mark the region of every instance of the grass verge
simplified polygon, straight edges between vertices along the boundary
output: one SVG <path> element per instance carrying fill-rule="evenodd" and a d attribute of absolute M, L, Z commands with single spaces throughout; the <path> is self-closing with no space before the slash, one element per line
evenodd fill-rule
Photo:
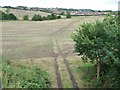
<path fill-rule="evenodd" d="M 10 60 L 4 60 L 2 63 L 2 78 L 3 88 L 49 88 L 51 87 L 51 83 L 48 77 L 49 75 L 48 73 L 41 69 L 34 66 L 35 67 L 26 67 L 22 65 L 15 66 L 11 64 Z"/>

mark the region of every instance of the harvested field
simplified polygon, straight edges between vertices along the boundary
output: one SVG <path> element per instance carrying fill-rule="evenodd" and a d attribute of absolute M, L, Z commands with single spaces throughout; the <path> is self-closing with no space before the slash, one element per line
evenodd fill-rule
<path fill-rule="evenodd" d="M 22 64 L 26 64 L 30 66 L 32 65 L 36 65 L 41 68 L 42 68 L 51 74 L 52 87 L 60 87 L 57 85 L 57 81 L 58 82 L 56 78 L 59 78 L 58 80 L 61 80 L 62 86 L 62 87 L 67 88 L 75 87 L 75 83 L 77 83 L 78 87 L 81 87 L 80 82 L 73 76 L 76 76 L 76 74 L 72 73 L 68 64 L 71 58 L 77 56 L 72 52 L 74 52 L 73 43 L 71 36 L 72 32 L 76 30 L 79 26 L 81 24 L 87 22 L 94 22 L 94 21 L 99 19 L 103 19 L 103 17 L 101 16 L 82 16 L 80 17 L 75 17 L 71 19 L 64 19 L 48 21 L 36 21 L 38 22 L 32 21 L 16 21 L 6 22 L 2 22 L 2 36 L 3 42 L 2 40 L 3 53 L 2 51 L 3 57 L 9 58 L 15 65 Z M 60 73 L 61 78 L 60 78 L 59 77 L 57 73 Z M 58 69 L 55 70 L 55 67 L 58 66 Z M 57 61 L 56 65 L 53 64 L 55 64 L 55 60 Z M 67 60 L 67 64 L 66 61 L 63 60 Z M 71 80 L 73 80 L 74 78 L 74 81 Z"/>

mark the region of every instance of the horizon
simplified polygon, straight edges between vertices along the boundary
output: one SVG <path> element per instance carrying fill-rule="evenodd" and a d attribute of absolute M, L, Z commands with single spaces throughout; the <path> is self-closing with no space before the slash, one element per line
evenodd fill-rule
<path fill-rule="evenodd" d="M 96 10 L 88 8 L 68 8 L 56 7 L 32 7 L 24 6 L 22 7 L 33 8 L 55 8 L 68 9 L 74 9 L 81 10 L 79 9 L 83 10 L 81 9 L 87 9 L 96 11 L 100 11 L 98 10 Z M 105 10 L 99 10 L 102 11 L 108 11 L 109 9 Z M 9 6 L 15 8 L 15 7 L 19 7 L 17 6 Z M 0 7 L 4 8 L 2 7 L 6 7 L 4 6 L 0 6 Z M 116 10 L 110 10 L 113 11 L 118 11 Z M 21 6 L 23 5 L 18 5 Z M 7 4 L 7 6 L 8 6 L 8 5 Z"/>
<path fill-rule="evenodd" d="M 118 4 L 119 0 L 113 0 L 115 1 L 111 0 L 100 0 L 102 1 L 91 0 L 91 2 L 89 2 L 86 0 L 82 1 L 84 0 L 56 0 L 58 1 L 54 0 L 50 1 L 51 0 L 35 0 L 37 1 L 31 0 L 21 0 L 23 1 L 19 0 L 12 0 L 14 1 L 7 0 L 3 0 L 5 1 L 0 1 L 0 6 L 10 6 L 14 7 L 19 6 L 34 7 L 45 8 L 57 8 L 55 7 L 60 8 L 75 9 L 85 9 L 100 10 L 108 10 L 117 11 L 118 9 Z M 86 3 L 87 2 L 89 3 Z"/>

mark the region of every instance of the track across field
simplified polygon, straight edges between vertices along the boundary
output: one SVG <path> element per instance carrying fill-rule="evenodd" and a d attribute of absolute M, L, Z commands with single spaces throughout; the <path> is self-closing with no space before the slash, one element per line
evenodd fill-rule
<path fill-rule="evenodd" d="M 79 85 L 77 80 L 75 78 L 74 73 L 72 73 L 72 71 L 69 65 L 69 57 L 72 57 L 77 56 L 72 52 L 74 52 L 74 48 L 72 39 L 71 38 L 71 34 L 78 28 L 80 24 L 87 22 L 93 22 L 98 19 L 102 19 L 104 17 L 100 16 L 82 16 L 80 17 L 75 17 L 71 19 L 64 19 L 48 21 L 16 21 L 6 22 L 2 22 L 2 47 L 3 50 L 2 51 L 3 57 L 6 57 L 19 64 L 21 63 L 32 64 L 30 65 L 35 64 L 42 68 L 46 70 L 51 74 L 52 81 L 52 85 L 55 89 L 55 87 L 64 88 L 71 88 L 69 87 L 76 88 L 80 88 L 81 85 Z M 65 86 L 65 85 L 67 81 L 68 86 Z M 55 86 L 53 85 L 56 83 L 57 83 Z"/>

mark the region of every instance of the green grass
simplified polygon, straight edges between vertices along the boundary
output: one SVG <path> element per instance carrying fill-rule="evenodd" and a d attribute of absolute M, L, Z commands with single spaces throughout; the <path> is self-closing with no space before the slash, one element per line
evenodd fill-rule
<path fill-rule="evenodd" d="M 84 87 L 95 87 L 96 85 L 96 69 L 94 65 L 95 64 L 87 63 L 83 63 L 82 65 L 77 68 L 78 74 L 82 75 L 81 76 L 80 79 L 83 81 Z"/>
<path fill-rule="evenodd" d="M 51 83 L 49 79 L 49 74 L 41 69 L 38 68 L 34 66 L 35 67 L 27 67 L 20 65 L 17 66 L 16 64 L 16 66 L 11 64 L 10 60 L 4 60 L 2 64 L 2 75 L 3 73 L 2 78 L 3 88 L 49 88 L 51 87 Z"/>
<path fill-rule="evenodd" d="M 75 58 L 74 60 L 74 58 L 69 61 L 70 62 L 70 66 L 72 70 L 74 76 L 76 80 L 82 89 L 83 88 L 85 87 L 86 88 L 95 88 L 97 85 L 97 83 L 96 80 L 97 82 L 96 77 L 96 66 L 95 68 L 94 64 L 90 63 L 84 63 L 80 58 L 79 56 L 79 58 Z"/>

